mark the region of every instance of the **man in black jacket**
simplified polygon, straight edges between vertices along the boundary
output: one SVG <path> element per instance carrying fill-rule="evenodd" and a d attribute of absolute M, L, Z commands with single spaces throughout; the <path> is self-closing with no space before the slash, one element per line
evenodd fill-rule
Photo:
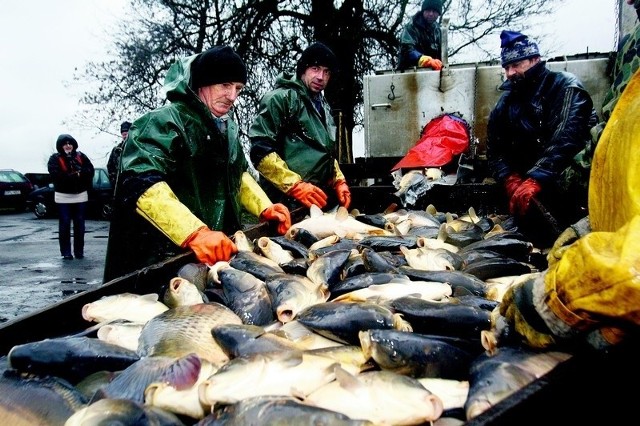
<path fill-rule="evenodd" d="M 569 165 L 574 155 L 585 147 L 590 138 L 590 128 L 598 122 L 590 95 L 576 76 L 567 72 L 552 72 L 541 59 L 537 44 L 523 34 L 513 31 L 501 31 L 501 59 L 506 79 L 499 89 L 505 91 L 490 114 L 488 125 L 487 154 L 490 168 L 494 178 L 504 186 L 508 198 L 509 212 L 521 218 L 528 213 L 533 198 L 537 199 L 548 208 L 561 227 L 569 225 L 585 215 L 587 198 L 586 191 L 579 193 L 563 193 L 558 183 L 560 173 Z"/>

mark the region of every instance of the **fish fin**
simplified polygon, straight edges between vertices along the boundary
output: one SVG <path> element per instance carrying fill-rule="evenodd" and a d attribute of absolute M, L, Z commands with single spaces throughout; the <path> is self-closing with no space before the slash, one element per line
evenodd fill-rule
<path fill-rule="evenodd" d="M 169 383 L 170 385 L 178 390 L 183 390 L 192 387 L 196 382 L 199 376 L 202 366 L 202 361 L 195 353 L 191 353 L 178 359 L 163 372 L 160 381 Z"/>
<path fill-rule="evenodd" d="M 340 206 L 337 211 L 335 216 L 336 220 L 341 221 L 347 220 L 349 217 L 349 213 L 347 209 L 342 206 Z"/>
<path fill-rule="evenodd" d="M 310 216 L 311 218 L 323 216 L 324 214 L 320 208 L 317 205 L 313 204 L 312 204 L 310 208 Z"/>
<path fill-rule="evenodd" d="M 330 298 L 331 294 L 331 292 L 327 284 L 321 284 L 319 288 L 319 290 L 321 294 L 324 301 L 326 301 Z"/>
<path fill-rule="evenodd" d="M 336 235 L 340 238 L 346 238 L 348 234 L 348 232 L 346 229 L 342 228 L 337 228 L 339 229 L 334 230 L 335 235 Z"/>
<path fill-rule="evenodd" d="M 472 207 L 470 207 L 468 211 L 471 222 L 475 224 L 479 222 L 480 220 L 479 216 L 476 213 L 475 209 Z"/>
<path fill-rule="evenodd" d="M 469 295 L 473 295 L 473 292 L 472 292 L 466 288 L 461 286 L 457 286 L 453 287 L 453 296 L 456 297 Z"/>
<path fill-rule="evenodd" d="M 299 389 L 295 387 L 292 387 L 290 390 L 290 394 L 291 396 L 300 400 L 303 401 L 305 400 L 307 396 L 304 392 Z"/>
<path fill-rule="evenodd" d="M 141 295 L 140 298 L 141 299 L 145 301 L 154 302 L 155 302 L 159 300 L 159 295 L 156 293 L 151 293 L 149 294 Z"/>
<path fill-rule="evenodd" d="M 446 230 L 447 226 L 446 223 L 442 223 L 439 229 L 439 231 L 437 237 L 437 239 L 443 242 L 445 242 L 448 236 L 447 229 Z"/>
<path fill-rule="evenodd" d="M 354 375 L 350 373 L 338 364 L 334 368 L 334 372 L 336 379 L 342 388 L 354 392 L 362 386 L 360 380 Z"/>
<path fill-rule="evenodd" d="M 426 208 L 425 210 L 426 212 L 431 214 L 432 215 L 436 215 L 438 212 L 436 208 L 433 204 L 429 204 Z"/>
<path fill-rule="evenodd" d="M 400 331 L 409 332 L 413 332 L 413 329 L 410 323 L 404 319 L 402 314 L 396 313 L 397 314 L 393 314 L 393 328 Z"/>
<path fill-rule="evenodd" d="M 225 261 L 219 261 L 214 264 L 210 266 L 209 265 L 208 277 L 207 275 L 208 280 L 217 284 L 221 284 L 221 282 L 219 276 L 219 271 L 225 268 L 231 267 L 229 263 Z"/>

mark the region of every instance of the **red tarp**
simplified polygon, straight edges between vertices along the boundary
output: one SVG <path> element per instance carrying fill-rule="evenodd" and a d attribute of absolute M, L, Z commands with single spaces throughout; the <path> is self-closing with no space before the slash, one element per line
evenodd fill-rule
<path fill-rule="evenodd" d="M 469 138 L 468 127 L 465 121 L 460 118 L 450 114 L 445 114 L 431 120 L 424 128 L 421 137 L 415 145 L 392 169 L 392 171 L 403 168 L 438 167 L 448 164 L 455 156 L 464 152 L 469 147 Z"/>

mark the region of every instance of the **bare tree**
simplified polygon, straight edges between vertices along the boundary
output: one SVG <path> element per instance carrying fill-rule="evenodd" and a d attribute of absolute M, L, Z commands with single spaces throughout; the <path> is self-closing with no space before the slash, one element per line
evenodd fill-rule
<path fill-rule="evenodd" d="M 272 87 L 277 75 L 284 71 L 292 72 L 300 54 L 312 41 L 322 41 L 335 52 L 340 64 L 340 71 L 327 88 L 326 95 L 337 114 L 341 129 L 341 146 L 349 153 L 352 133 L 356 126 L 362 123 L 363 77 L 381 69 L 395 69 L 399 44 L 398 37 L 405 22 L 420 9 L 421 0 L 410 4 L 408 0 L 235 0 L 130 0 L 131 11 L 114 32 L 111 60 L 91 63 L 76 77 L 76 81 L 93 83 L 81 99 L 84 106 L 82 119 L 99 130 L 107 131 L 124 117 L 133 118 L 165 102 L 161 89 L 166 70 L 176 58 L 198 53 L 213 45 L 228 44 L 234 47 L 245 61 L 250 71 L 247 88 L 237 105 L 237 112 L 242 130 L 246 131 L 255 113 L 260 96 Z M 531 0 L 527 2 L 515 2 L 508 0 L 445 0 L 443 15 L 450 18 L 448 55 L 451 62 L 458 56 L 473 60 L 489 60 L 495 58 L 499 49 L 489 50 L 484 45 L 497 46 L 497 33 L 506 27 L 526 31 L 531 16 L 550 13 L 558 0 Z"/>

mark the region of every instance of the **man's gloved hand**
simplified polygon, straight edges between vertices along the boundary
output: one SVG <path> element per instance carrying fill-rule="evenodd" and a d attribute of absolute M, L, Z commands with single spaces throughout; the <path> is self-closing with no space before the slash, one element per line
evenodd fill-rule
<path fill-rule="evenodd" d="M 334 187 L 340 205 L 348 209 L 350 205 L 351 201 L 351 195 L 350 190 L 345 180 L 340 179 L 334 183 Z"/>
<path fill-rule="evenodd" d="M 314 204 L 321 208 L 325 208 L 327 201 L 327 195 L 321 189 L 314 185 L 303 181 L 299 181 L 286 193 L 295 199 L 305 206 L 309 208 Z"/>
<path fill-rule="evenodd" d="M 443 66 L 442 62 L 439 60 L 426 55 L 423 55 L 419 58 L 418 63 L 418 67 L 427 68 L 431 68 L 435 70 L 441 70 Z"/>
<path fill-rule="evenodd" d="M 599 346 L 615 343 L 624 337 L 619 328 L 637 328 L 640 323 L 638 316 L 637 267 L 640 261 L 640 216 L 636 216 L 615 232 L 591 232 L 581 237 L 568 247 L 560 259 L 545 271 L 509 288 L 503 297 L 499 307 L 501 313 L 530 346 L 542 348 L 555 343 L 574 341 L 579 337 L 593 345 L 594 331 L 599 330 Z"/>
<path fill-rule="evenodd" d="M 534 286 L 539 287 L 535 290 L 544 292 L 544 275 L 540 274 L 524 281 L 513 285 L 506 291 L 499 306 L 499 312 L 521 337 L 522 336 L 527 344 L 535 348 L 545 348 L 556 343 L 554 337 L 546 324 L 534 307 L 533 294 Z"/>
<path fill-rule="evenodd" d="M 531 200 L 534 197 L 541 191 L 541 186 L 534 178 L 528 178 L 522 182 L 515 191 L 510 200 L 509 207 L 510 214 L 525 215 L 529 208 Z"/>
<path fill-rule="evenodd" d="M 267 221 L 271 222 L 277 222 L 277 231 L 280 235 L 284 235 L 291 226 L 291 220 L 290 213 L 287 207 L 282 204 L 277 203 L 265 209 L 260 215 L 260 221 L 263 222 Z"/>
<path fill-rule="evenodd" d="M 518 187 L 522 184 L 523 180 L 518 173 L 512 173 L 504 179 L 504 184 L 505 190 L 509 199 L 512 197 Z"/>
<path fill-rule="evenodd" d="M 580 238 L 592 231 L 588 217 L 586 217 L 565 229 L 558 237 L 555 241 L 547 256 L 548 265 L 551 266 L 559 260 L 568 247 Z"/>
<path fill-rule="evenodd" d="M 183 247 L 188 247 L 194 252 L 199 262 L 209 265 L 212 265 L 219 261 L 226 261 L 230 260 L 231 256 L 238 251 L 236 245 L 224 233 L 217 231 L 212 231 L 206 227 L 202 227 L 189 236 L 183 244 Z"/>

